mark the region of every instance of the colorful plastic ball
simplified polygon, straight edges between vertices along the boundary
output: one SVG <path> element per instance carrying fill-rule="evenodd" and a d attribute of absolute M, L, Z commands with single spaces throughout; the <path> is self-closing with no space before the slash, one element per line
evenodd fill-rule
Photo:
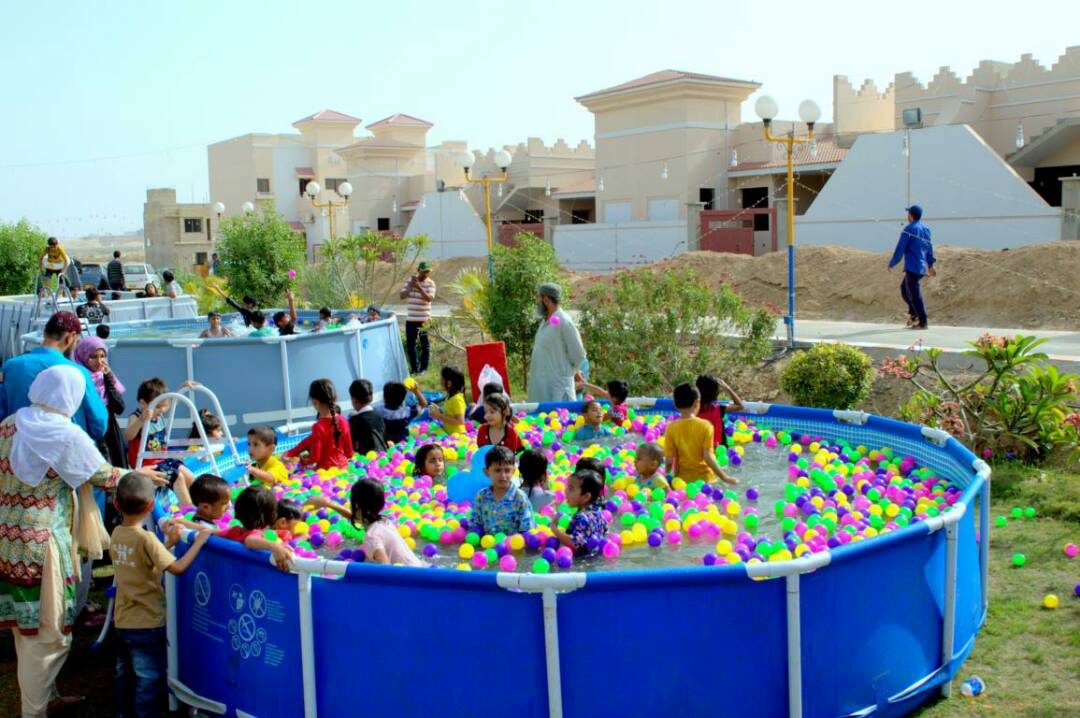
<path fill-rule="evenodd" d="M 471 559 L 471 563 L 475 568 L 480 569 L 484 568 L 488 562 L 488 556 L 482 552 L 476 552 Z"/>
<path fill-rule="evenodd" d="M 620 553 L 620 549 L 618 545 L 613 542 L 609 541 L 604 544 L 602 551 L 604 557 L 608 559 L 614 559 L 618 557 Z"/>
<path fill-rule="evenodd" d="M 1078 597 L 1080 597 L 1080 583 L 1079 583 L 1075 585 L 1074 590 L 1074 594 Z"/>
<path fill-rule="evenodd" d="M 1066 557 L 1071 558 L 1075 558 L 1080 550 L 1075 543 L 1068 543 L 1063 548 L 1063 553 Z"/>
<path fill-rule="evenodd" d="M 1058 608 L 1059 604 L 1059 599 L 1057 595 L 1053 594 L 1047 594 L 1042 601 L 1042 606 L 1047 609 L 1054 609 Z"/>
<path fill-rule="evenodd" d="M 523 549 L 526 544 L 526 540 L 521 534 L 515 534 L 508 539 L 509 546 L 512 551 L 519 551 Z"/>
<path fill-rule="evenodd" d="M 1037 513 L 1035 507 L 1029 506 L 1024 509 L 1024 518 L 1034 518 Z"/>
<path fill-rule="evenodd" d="M 995 525 L 1000 528 L 1005 527 L 1008 522 L 1007 518 L 1004 516 L 998 516 L 995 520 Z"/>
<path fill-rule="evenodd" d="M 681 543 L 682 539 L 682 535 L 680 531 L 676 530 L 672 530 L 667 532 L 666 539 L 668 544 L 673 545 L 677 545 Z"/>
<path fill-rule="evenodd" d="M 707 566 L 711 566 L 716 565 L 718 559 L 716 555 L 712 553 L 706 553 L 703 558 L 703 563 Z"/>
<path fill-rule="evenodd" d="M 424 548 L 422 552 L 425 557 L 431 558 L 435 557 L 438 553 L 437 547 L 433 544 L 427 544 Z"/>
<path fill-rule="evenodd" d="M 517 566 L 517 561 L 515 557 L 509 554 L 505 554 L 499 560 L 499 569 L 506 572 L 512 572 L 516 570 Z"/>
<path fill-rule="evenodd" d="M 1019 519 L 1023 518 L 1023 509 L 1020 507 L 1014 507 L 1011 512 L 1012 518 Z"/>
<path fill-rule="evenodd" d="M 464 543 L 459 547 L 458 552 L 459 557 L 464 560 L 468 560 L 472 559 L 476 552 L 475 548 L 470 543 Z"/>
<path fill-rule="evenodd" d="M 549 321 L 550 325 L 554 326 L 558 326 L 560 322 L 560 318 L 556 315 L 553 314 L 550 318 Z"/>
<path fill-rule="evenodd" d="M 661 546 L 663 542 L 663 538 L 658 532 L 654 532 L 649 534 L 647 541 L 649 546 L 655 548 Z"/>
<path fill-rule="evenodd" d="M 541 553 L 541 557 L 549 563 L 553 563 L 556 559 L 557 555 L 555 550 L 549 547 L 544 549 Z"/>
<path fill-rule="evenodd" d="M 1015 553 L 1012 558 L 1012 562 L 1013 566 L 1018 567 L 1023 567 L 1026 563 L 1026 556 L 1022 553 Z"/>
<path fill-rule="evenodd" d="M 759 498 L 759 491 L 754 487 L 750 487 L 746 490 L 745 495 L 748 500 L 755 501 Z"/>
<path fill-rule="evenodd" d="M 556 565 L 561 569 L 568 569 L 572 567 L 573 563 L 573 558 L 572 554 L 570 555 L 558 555 L 556 561 Z"/>
<path fill-rule="evenodd" d="M 532 562 L 532 572 L 538 574 L 546 574 L 550 572 L 550 562 L 540 556 Z"/>

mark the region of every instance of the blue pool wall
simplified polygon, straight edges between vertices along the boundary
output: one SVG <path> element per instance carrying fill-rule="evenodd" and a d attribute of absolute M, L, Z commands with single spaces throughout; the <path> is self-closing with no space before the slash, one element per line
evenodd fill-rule
<path fill-rule="evenodd" d="M 313 645 L 308 651 L 308 715 L 334 716 L 359 710 L 375 715 L 549 716 L 542 595 L 500 588 L 500 574 L 326 562 L 313 574 L 284 574 L 269 566 L 266 555 L 214 537 L 188 572 L 174 579 L 176 618 L 173 630 L 178 656 L 170 676 L 175 691 L 220 703 L 226 715 L 305 716 L 301 607 L 310 601 Z M 874 416 L 850 415 L 842 422 L 830 411 L 758 404 L 764 413 L 753 417 L 770 428 L 840 439 L 874 448 L 888 445 L 965 489 L 951 516 L 963 513 L 956 525 L 955 617 L 953 651 L 943 658 L 946 593 L 947 532 L 918 522 L 880 537 L 830 550 L 828 564 L 798 577 L 803 716 L 903 716 L 941 689 L 969 655 L 986 611 L 984 553 L 975 533 L 988 537 L 988 468 L 954 439 L 924 435 L 920 427 Z M 562 715 L 593 718 L 598 715 L 788 716 L 787 580 L 750 578 L 744 565 L 587 573 L 582 588 L 556 595 Z M 538 412 L 580 404 L 542 404 L 527 407 Z M 671 402 L 661 399 L 650 410 L 671 412 Z"/>
<path fill-rule="evenodd" d="M 35 319 L 33 315 L 36 299 L 31 295 L 0 297 L 0 360 L 4 360 L 23 352 L 22 341 L 23 336 L 41 328 L 48 319 L 49 312 L 43 308 L 41 315 Z M 182 296 L 176 299 L 164 297 L 141 299 L 134 298 L 133 294 L 127 293 L 130 298 L 113 301 L 105 301 L 111 312 L 109 322 L 117 324 L 142 320 L 160 320 L 178 318 L 193 318 L 198 314 L 194 297 Z M 71 308 L 63 301 L 59 308 L 66 310 Z M 84 302 L 75 301 L 76 308 Z"/>
<path fill-rule="evenodd" d="M 355 378 L 365 377 L 373 383 L 380 398 L 382 385 L 390 380 L 401 381 L 409 374 L 396 316 L 350 328 L 284 336 L 215 338 L 154 338 L 127 336 L 128 332 L 146 328 L 163 329 L 191 328 L 194 335 L 207 326 L 204 318 L 192 318 L 116 324 L 109 340 L 111 367 L 126 385 L 131 398 L 142 380 L 158 375 L 173 389 L 189 378 L 200 382 L 216 394 L 234 435 L 243 436 L 251 426 L 311 422 L 315 416 L 308 399 L 309 384 L 315 379 L 329 378 L 336 386 L 342 408 L 351 407 L 347 388 Z M 191 426 L 186 409 L 176 413 L 176 426 L 182 430 Z M 317 311 L 301 311 L 299 319 L 318 320 Z M 197 394 L 198 408 L 209 407 Z M 222 315 L 227 323 L 236 315 Z"/>

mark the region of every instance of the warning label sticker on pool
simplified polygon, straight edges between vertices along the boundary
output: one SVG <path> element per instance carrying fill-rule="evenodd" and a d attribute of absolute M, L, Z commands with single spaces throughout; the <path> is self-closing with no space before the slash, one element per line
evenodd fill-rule
<path fill-rule="evenodd" d="M 259 589 L 248 590 L 243 584 L 234 582 L 223 590 L 214 586 L 208 574 L 200 571 L 195 577 L 191 627 L 195 632 L 218 643 L 227 642 L 231 650 L 245 660 L 251 659 L 260 660 L 270 667 L 280 666 L 284 657 L 284 650 L 270 641 L 268 629 L 274 629 L 273 624 L 282 624 L 285 616 L 284 606 L 280 602 L 270 599 Z"/>

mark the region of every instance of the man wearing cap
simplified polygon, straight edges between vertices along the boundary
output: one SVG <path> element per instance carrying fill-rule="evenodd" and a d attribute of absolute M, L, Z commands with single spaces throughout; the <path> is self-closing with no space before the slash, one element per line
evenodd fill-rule
<path fill-rule="evenodd" d="M 586 353 L 579 332 L 569 315 L 560 308 L 561 290 L 557 284 L 545 283 L 538 288 L 538 302 L 537 309 L 541 320 L 536 334 L 531 360 L 528 396 L 529 402 L 557 402 L 572 401 L 576 399 L 574 377 L 586 359 Z"/>
<path fill-rule="evenodd" d="M 927 315 L 921 291 L 920 282 L 925 275 L 936 276 L 935 261 L 933 252 L 930 229 L 920 221 L 924 210 L 917 204 L 906 208 L 908 223 L 902 232 L 893 255 L 888 265 L 889 272 L 903 259 L 904 263 L 904 277 L 900 287 L 902 296 L 908 308 L 909 321 L 907 327 L 921 331 L 927 329 Z"/>
<path fill-rule="evenodd" d="M 431 272 L 429 264 L 423 260 L 418 266 L 417 274 L 410 278 L 399 294 L 401 299 L 407 299 L 406 336 L 407 353 L 411 372 L 415 374 L 423 374 L 428 368 L 430 349 L 428 335 L 424 326 L 431 320 L 431 306 L 436 294 L 436 284 L 430 277 Z"/>
<path fill-rule="evenodd" d="M 108 413 L 100 394 L 95 388 L 89 370 L 68 358 L 82 336 L 80 320 L 71 312 L 56 312 L 44 327 L 42 345 L 24 354 L 9 359 L 0 370 L 0 420 L 31 404 L 29 394 L 30 386 L 39 373 L 50 367 L 58 365 L 69 365 L 78 368 L 85 378 L 88 390 L 84 393 L 81 405 L 71 419 L 80 426 L 96 441 L 104 436 L 107 427 Z"/>

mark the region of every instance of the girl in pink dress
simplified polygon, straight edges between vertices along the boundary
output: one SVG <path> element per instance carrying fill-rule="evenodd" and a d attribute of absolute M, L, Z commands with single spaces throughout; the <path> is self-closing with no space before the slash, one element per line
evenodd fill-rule
<path fill-rule="evenodd" d="M 382 484 L 374 479 L 366 478 L 356 482 L 350 491 L 349 508 L 335 503 L 324 496 L 316 496 L 308 499 L 307 503 L 318 508 L 329 508 L 350 519 L 354 525 L 365 528 L 365 538 L 362 545 L 367 561 L 386 564 L 420 567 L 427 565 L 416 556 L 399 533 L 393 521 L 381 513 L 385 505 L 385 494 Z"/>

